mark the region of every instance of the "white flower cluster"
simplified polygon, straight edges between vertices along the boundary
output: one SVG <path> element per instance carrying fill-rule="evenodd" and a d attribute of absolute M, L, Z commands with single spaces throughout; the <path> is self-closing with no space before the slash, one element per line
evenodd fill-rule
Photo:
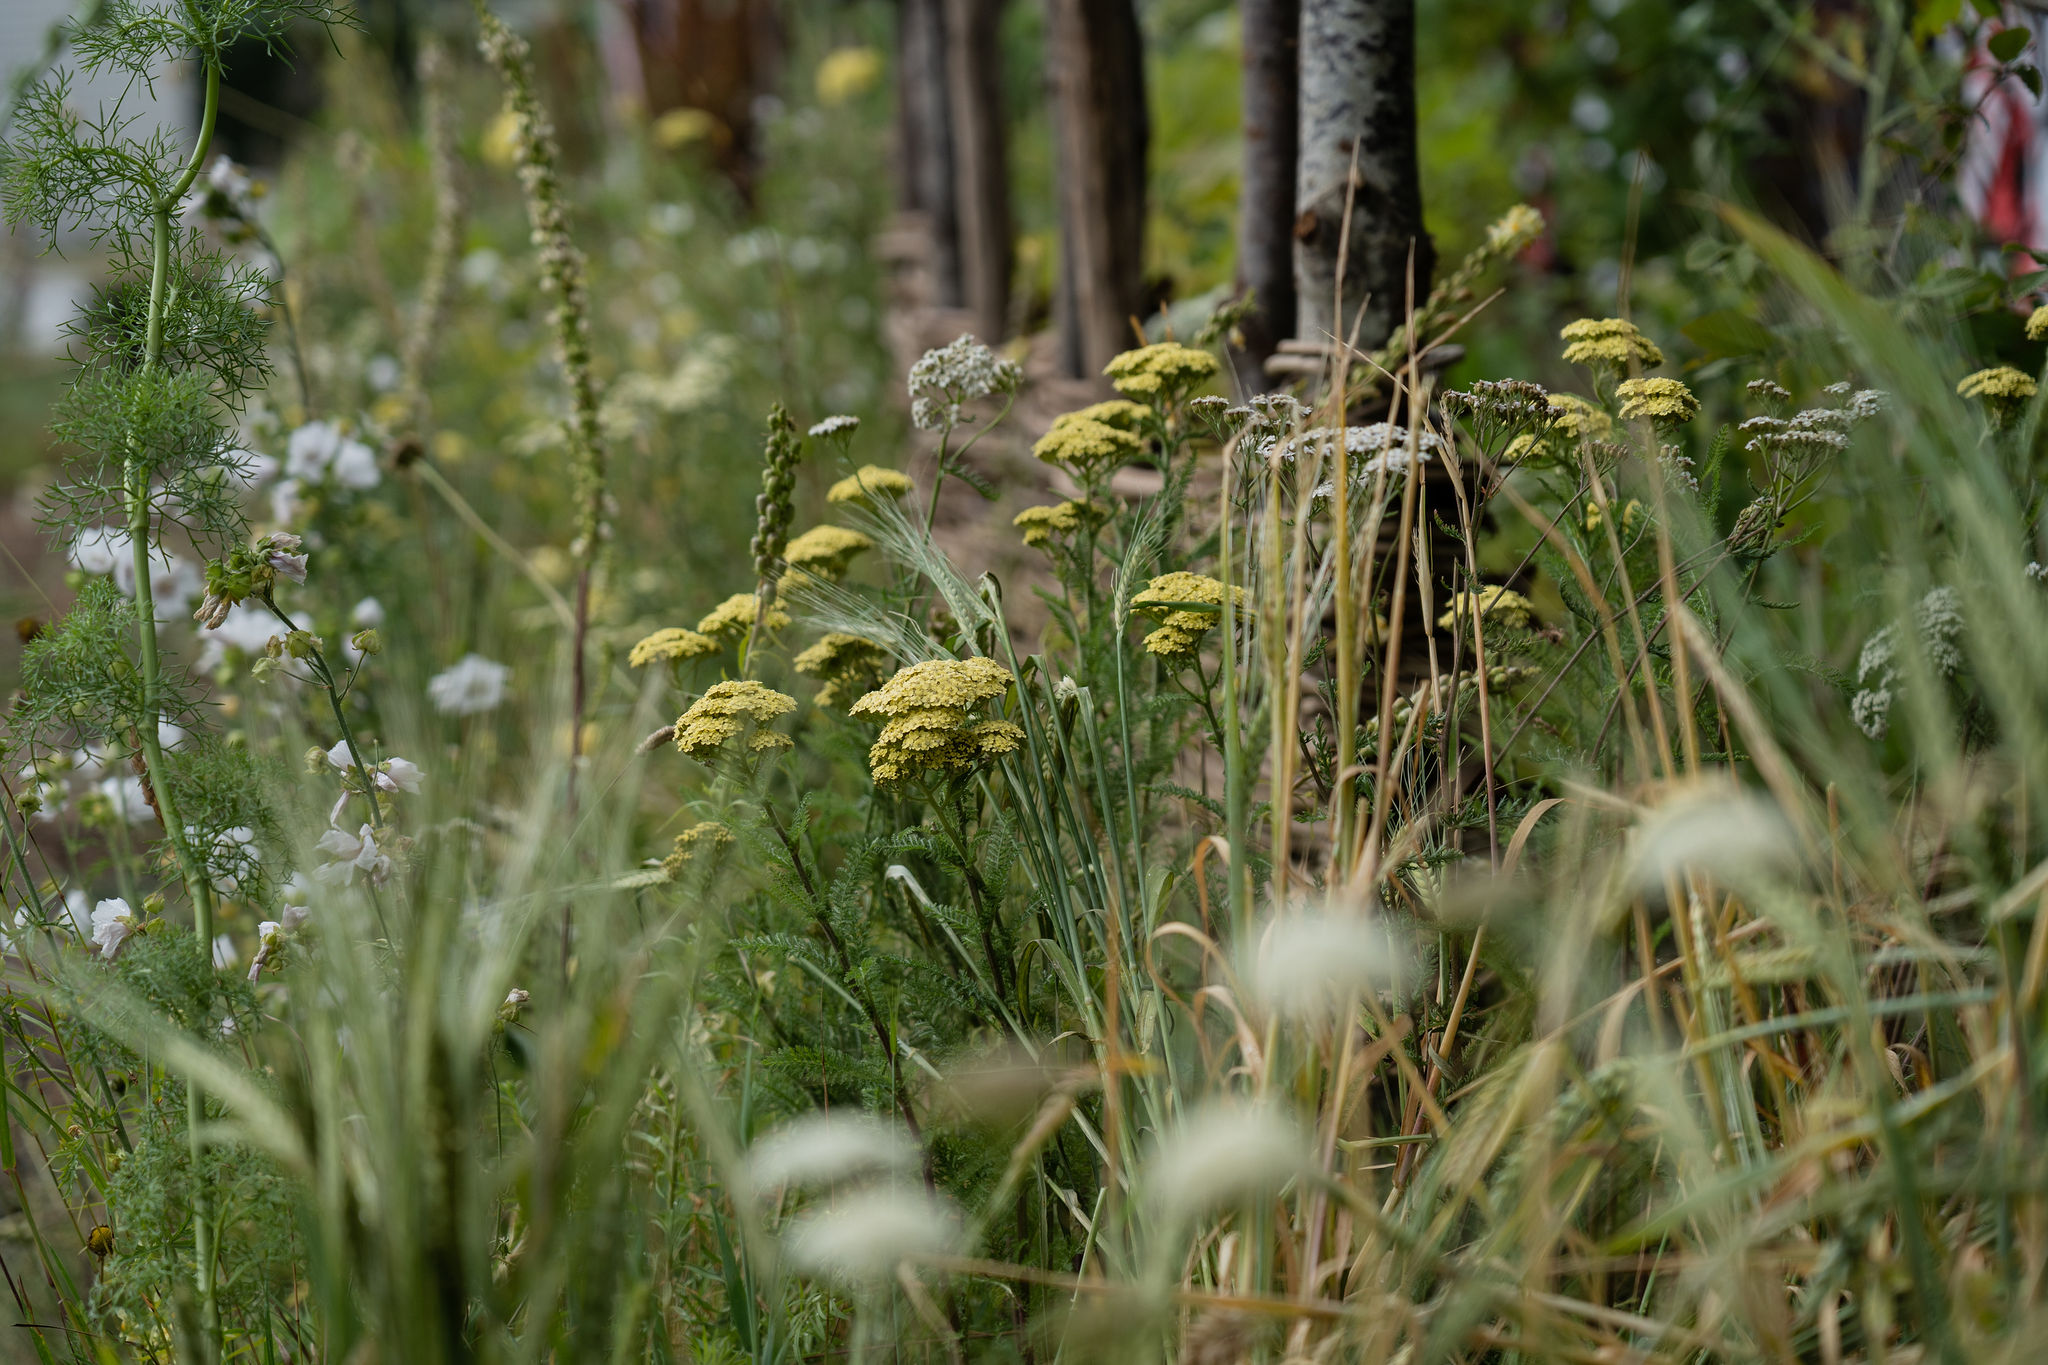
<path fill-rule="evenodd" d="M 1858 690 L 1851 699 L 1851 714 L 1857 725 L 1870 739 L 1882 739 L 1888 731 L 1891 708 L 1904 691 L 1898 655 L 1901 642 L 1898 625 L 1888 625 L 1869 637 L 1859 655 L 1856 679 Z M 1964 623 L 1958 599 L 1953 589 L 1945 586 L 1928 590 L 1916 609 L 1916 625 L 1929 665 L 1939 677 L 1953 677 L 1961 671 L 1965 660 L 1959 643 Z"/>
<path fill-rule="evenodd" d="M 908 387 L 913 425 L 922 430 L 950 429 L 959 424 L 964 404 L 993 394 L 1014 394 L 1022 381 L 1021 368 L 966 333 L 949 345 L 926 352 L 909 371 Z"/>
<path fill-rule="evenodd" d="M 45 755 L 21 771 L 22 804 L 41 823 L 52 823 L 68 815 L 76 802 L 104 802 L 108 814 L 130 826 L 157 820 L 139 776 L 117 770 L 122 758 L 103 746 L 90 745 L 70 752 Z M 159 744 L 165 749 L 175 749 L 187 739 L 185 730 L 166 719 L 159 723 Z"/>

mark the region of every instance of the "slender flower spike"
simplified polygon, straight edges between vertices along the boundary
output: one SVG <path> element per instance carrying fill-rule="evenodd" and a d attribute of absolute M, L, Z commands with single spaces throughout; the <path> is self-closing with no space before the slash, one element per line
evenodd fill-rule
<path fill-rule="evenodd" d="M 471 652 L 456 664 L 429 680 L 428 695 L 436 710 L 444 714 L 469 715 L 491 711 L 502 703 L 512 669 Z"/>
<path fill-rule="evenodd" d="M 1487 251 L 1494 256 L 1508 255 L 1518 252 L 1541 236 L 1546 226 L 1542 213 L 1528 204 L 1516 204 L 1488 228 L 1485 245 Z"/>
<path fill-rule="evenodd" d="M 882 500 L 899 500 L 910 492 L 913 486 L 912 480 L 902 472 L 874 465 L 864 465 L 853 474 L 834 483 L 827 493 L 827 501 L 834 503 L 873 504 Z"/>
<path fill-rule="evenodd" d="M 1663 364 L 1664 356 L 1656 345 L 1630 322 L 1618 318 L 1592 319 L 1576 320 L 1563 328 L 1559 336 L 1567 343 L 1562 358 L 1568 363 L 1625 373 L 1633 362 L 1644 368 L 1655 368 Z"/>
<path fill-rule="evenodd" d="M 1624 421 L 1646 419 L 1660 427 L 1679 425 L 1690 421 L 1698 414 L 1699 404 L 1688 388 L 1678 380 L 1661 377 L 1624 379 L 1615 391 L 1622 403 L 1620 414 Z"/>
<path fill-rule="evenodd" d="M 1995 427 L 2002 427 L 2010 423 L 2036 394 L 2037 384 L 2033 377 L 2013 367 L 2000 366 L 1976 371 L 1957 384 L 1957 393 L 1962 397 L 1976 399 L 1983 402 Z"/>

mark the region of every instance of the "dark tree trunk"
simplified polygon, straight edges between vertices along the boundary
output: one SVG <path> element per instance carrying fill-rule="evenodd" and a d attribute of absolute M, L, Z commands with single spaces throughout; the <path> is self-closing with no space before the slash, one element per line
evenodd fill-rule
<path fill-rule="evenodd" d="M 1418 302 L 1428 295 L 1435 261 L 1432 243 L 1424 230 L 1417 158 L 1414 65 L 1414 0 L 1301 0 L 1300 55 L 1300 136 L 1295 225 L 1296 337 L 1311 345 L 1350 340 L 1354 318 L 1365 308 L 1356 338 L 1363 349 L 1378 347 L 1404 318 L 1410 287 L 1410 255 L 1413 251 L 1413 295 Z M 1357 171 L 1347 252 L 1341 243 L 1355 146 Z M 1340 301 L 1336 277 L 1340 252 L 1346 259 Z"/>
<path fill-rule="evenodd" d="M 1008 182 L 1008 161 L 1001 72 L 1000 24 L 1005 0 L 945 0 L 959 267 L 962 301 L 976 319 L 976 329 L 983 340 L 993 343 L 1007 332 L 1012 262 L 1012 231 Z"/>
<path fill-rule="evenodd" d="M 1281 339 L 1295 336 L 1296 313 L 1293 228 L 1296 217 L 1301 0 L 1242 0 L 1242 124 L 1243 152 L 1236 285 L 1239 294 L 1252 293 L 1256 303 L 1241 321 L 1242 346 L 1233 348 L 1231 359 L 1240 389 L 1251 394 L 1266 389 L 1264 366 Z"/>
<path fill-rule="evenodd" d="M 958 214 L 959 193 L 955 179 L 956 153 L 950 92 L 947 0 L 900 0 L 898 93 L 904 206 L 920 217 L 930 237 L 930 304 L 947 308 L 960 307 L 964 298 Z"/>
<path fill-rule="evenodd" d="M 1134 344 L 1129 319 L 1138 312 L 1143 296 L 1143 249 L 1149 124 L 1145 99 L 1143 39 L 1132 0 L 1048 0 L 1048 78 L 1053 103 L 1061 240 L 1060 286 L 1056 302 L 1062 367 L 1072 376 L 1097 376 L 1110 358 Z"/>
<path fill-rule="evenodd" d="M 619 0 L 637 51 L 642 89 L 650 117 L 680 108 L 699 109 L 713 116 L 712 158 L 745 200 L 751 202 L 760 151 L 753 110 L 756 98 L 771 88 L 779 72 L 783 40 L 772 0 Z"/>

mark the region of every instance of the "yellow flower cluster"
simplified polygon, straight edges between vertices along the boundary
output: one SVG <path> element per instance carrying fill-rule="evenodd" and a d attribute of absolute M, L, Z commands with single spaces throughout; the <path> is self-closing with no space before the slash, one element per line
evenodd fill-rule
<path fill-rule="evenodd" d="M 755 756 L 794 745 L 788 736 L 761 726 L 796 709 L 795 699 L 750 680 L 731 680 L 715 684 L 676 721 L 674 745 L 684 754 L 708 762 L 739 740 L 738 751 Z"/>
<path fill-rule="evenodd" d="M 784 561 L 792 567 L 827 582 L 836 582 L 843 576 L 855 556 L 873 547 L 872 539 L 859 531 L 827 524 L 814 527 L 791 540 L 784 550 Z"/>
<path fill-rule="evenodd" d="M 2025 324 L 2025 335 L 2029 341 L 2040 341 L 2048 338 L 2048 303 L 2036 307 L 2029 316 Z"/>
<path fill-rule="evenodd" d="M 854 503 L 871 504 L 880 499 L 899 500 L 910 492 L 913 486 L 911 479 L 900 471 L 874 465 L 865 465 L 853 474 L 835 482 L 827 492 L 827 501 L 834 503 Z"/>
<path fill-rule="evenodd" d="M 1180 396 L 1215 375 L 1220 368 L 1216 359 L 1208 353 L 1173 342 L 1160 342 L 1120 354 L 1106 366 L 1104 372 L 1118 391 L 1129 398 L 1149 400 Z"/>
<path fill-rule="evenodd" d="M 697 823 L 674 837 L 672 852 L 662 862 L 663 869 L 672 880 L 679 879 L 690 866 L 699 859 L 708 861 L 734 842 L 734 837 L 729 829 L 721 823 L 713 821 Z"/>
<path fill-rule="evenodd" d="M 881 669 L 886 657 L 884 649 L 871 640 L 845 632 L 830 632 L 798 654 L 791 663 L 796 672 L 821 680 L 822 684 L 816 698 L 821 706 L 844 706 L 880 682 Z"/>
<path fill-rule="evenodd" d="M 717 652 L 720 647 L 719 642 L 708 635 L 682 628 L 666 628 L 653 633 L 634 644 L 629 655 L 630 667 L 639 668 L 658 661 L 673 661 L 700 657 Z"/>
<path fill-rule="evenodd" d="M 1184 571 L 1175 571 L 1150 579 L 1147 588 L 1131 597 L 1131 608 L 1160 616 L 1160 626 L 1144 638 L 1145 650 L 1171 662 L 1193 661 L 1204 635 L 1221 621 L 1220 610 L 1225 601 L 1223 584 L 1216 579 Z M 1243 586 L 1231 589 L 1236 603 L 1242 607 L 1250 598 Z M 1182 604 L 1202 604 L 1216 610 L 1196 610 Z"/>
<path fill-rule="evenodd" d="M 758 606 L 758 597 L 750 591 L 732 595 L 700 620 L 696 628 L 699 633 L 717 640 L 722 645 L 734 645 L 745 639 L 754 622 Z M 790 616 L 778 603 L 770 606 L 762 625 L 769 630 L 783 629 L 790 624 Z"/>
<path fill-rule="evenodd" d="M 1624 537 L 1633 536 L 1645 514 L 1641 501 L 1631 498 L 1621 509 L 1620 530 Z M 1583 524 L 1588 534 L 1596 532 L 1604 522 L 1599 504 L 1588 502 L 1584 513 Z"/>
<path fill-rule="evenodd" d="M 1616 395 L 1621 401 L 1620 416 L 1625 421 L 1646 419 L 1659 426 L 1676 425 L 1691 421 L 1698 414 L 1699 404 L 1686 385 L 1675 379 L 1660 377 L 1626 379 L 1617 386 Z"/>
<path fill-rule="evenodd" d="M 1021 530 L 1023 542 L 1028 546 L 1047 549 L 1055 538 L 1062 538 L 1080 533 L 1105 519 L 1105 510 L 1098 504 L 1084 500 L 1068 500 L 1061 503 L 1027 508 L 1013 517 L 1013 525 Z"/>
<path fill-rule="evenodd" d="M 1960 396 L 1979 399 L 1994 405 L 2023 402 L 2035 396 L 2038 387 L 2033 377 L 2011 366 L 1998 366 L 1977 371 L 1967 376 L 1958 383 L 1956 391 Z"/>
<path fill-rule="evenodd" d="M 868 757 L 875 782 L 886 786 L 924 773 L 946 776 L 968 773 L 1018 749 L 1025 735 L 1016 725 L 999 719 L 976 719 L 975 709 L 1002 696 L 1016 680 L 1008 670 L 989 658 L 976 656 L 964 660 L 942 659 L 916 664 L 900 671 L 879 689 L 864 695 L 851 708 L 851 714 L 882 717 L 886 722 Z"/>
<path fill-rule="evenodd" d="M 1632 360 L 1647 369 L 1663 365 L 1664 358 L 1661 349 L 1630 322 L 1620 318 L 1588 319 L 1578 319 L 1562 328 L 1560 336 L 1567 344 L 1562 356 L 1567 363 L 1610 368 L 1618 372 L 1627 371 Z"/>
<path fill-rule="evenodd" d="M 1560 393 L 1548 395 L 1548 405 L 1557 413 L 1550 426 L 1576 441 L 1609 439 L 1613 434 L 1613 419 L 1600 407 L 1577 395 Z"/>
<path fill-rule="evenodd" d="M 1042 461 L 1065 464 L 1087 473 L 1130 459 L 1144 450 L 1139 425 L 1151 412 L 1145 405 L 1124 400 L 1111 400 L 1059 416 L 1033 447 L 1033 454 Z"/>
<path fill-rule="evenodd" d="M 1475 606 L 1479 615 L 1490 623 L 1521 629 L 1529 628 L 1535 621 L 1534 605 L 1524 596 L 1504 586 L 1488 584 L 1477 591 L 1461 593 L 1452 600 L 1452 609 L 1439 618 L 1438 625 L 1444 629 L 1454 629 L 1463 625 L 1471 616 Z"/>

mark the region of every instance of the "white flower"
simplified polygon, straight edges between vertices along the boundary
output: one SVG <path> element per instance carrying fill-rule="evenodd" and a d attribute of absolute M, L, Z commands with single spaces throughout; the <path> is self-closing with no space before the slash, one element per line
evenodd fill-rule
<path fill-rule="evenodd" d="M 261 849 L 256 843 L 254 829 L 237 825 L 217 832 L 205 854 L 205 863 L 210 883 L 222 894 L 232 896 L 240 894 L 246 883 L 254 878 L 262 861 Z M 197 842 L 203 833 L 195 827 L 187 826 L 187 841 Z"/>
<path fill-rule="evenodd" d="M 1383 924 L 1360 913 L 1324 912 L 1293 915 L 1272 923 L 1259 942 L 1256 956 L 1247 975 L 1251 993 L 1277 1016 L 1299 1019 L 1326 1018 L 1342 1010 L 1346 1003 L 1388 984 L 1399 970 L 1401 956 Z"/>
<path fill-rule="evenodd" d="M 798 1269 L 853 1285 L 870 1284 L 887 1279 L 903 1261 L 956 1253 L 961 1243 L 960 1223 L 953 1207 L 933 1196 L 914 1189 L 873 1189 L 856 1193 L 793 1222 L 788 1233 L 789 1256 Z"/>
<path fill-rule="evenodd" d="M 813 437 L 831 437 L 851 433 L 859 427 L 860 420 L 857 416 L 846 414 L 837 414 L 826 418 L 810 427 L 808 434 Z"/>
<path fill-rule="evenodd" d="M 1013 393 L 1021 381 L 1021 370 L 1014 362 L 1001 358 L 971 335 L 964 334 L 947 346 L 929 351 L 910 369 L 907 388 L 912 402 L 912 423 L 922 430 L 958 425 L 964 403 L 996 393 Z"/>
<path fill-rule="evenodd" d="M 382 625 L 386 616 L 385 609 L 376 597 L 364 597 L 351 610 L 350 617 L 351 623 L 361 629 L 375 629 Z"/>
<path fill-rule="evenodd" d="M 252 656 L 262 654 L 271 639 L 282 631 L 274 616 L 265 609 L 245 602 L 230 608 L 219 625 L 205 630 L 198 668 L 211 671 L 225 660 L 230 649 Z"/>
<path fill-rule="evenodd" d="M 73 888 L 65 893 L 65 917 L 73 933 L 83 935 L 90 931 L 92 923 L 92 898 L 81 888 Z"/>
<path fill-rule="evenodd" d="M 287 477 L 273 486 L 270 495 L 272 519 L 280 524 L 288 525 L 298 521 L 303 510 L 303 502 L 300 496 L 301 486 L 299 479 Z"/>
<path fill-rule="evenodd" d="M 393 792 L 417 793 L 423 781 L 424 773 L 418 766 L 400 757 L 393 757 L 374 764 L 365 764 L 378 790 Z M 343 772 L 351 772 L 356 767 L 346 740 L 338 742 L 327 751 L 327 759 L 332 766 Z"/>
<path fill-rule="evenodd" d="M 365 364 L 364 375 L 367 384 L 374 392 L 384 393 L 395 389 L 402 378 L 402 369 L 398 360 L 387 354 L 380 353 L 371 357 Z"/>
<path fill-rule="evenodd" d="M 749 1154 L 746 1171 L 755 1189 L 765 1194 L 787 1187 L 830 1188 L 861 1176 L 915 1171 L 920 1156 L 914 1143 L 898 1127 L 867 1114 L 813 1113 L 794 1120 L 756 1141 Z"/>
<path fill-rule="evenodd" d="M 89 574 L 102 575 L 114 572 L 118 563 L 133 558 L 129 553 L 130 538 L 125 530 L 103 525 L 84 528 L 78 532 L 67 554 L 67 560 L 74 568 Z"/>
<path fill-rule="evenodd" d="M 1213 1104 L 1192 1112 L 1157 1141 L 1147 1161 L 1142 1185 L 1148 1200 L 1169 1217 L 1183 1217 L 1240 1199 L 1272 1192 L 1309 1166 L 1309 1145 L 1298 1125 L 1277 1110 L 1266 1105 L 1232 1106 Z"/>
<path fill-rule="evenodd" d="M 167 750 L 176 749 L 188 740 L 188 732 L 181 726 L 170 720 L 160 718 L 158 726 L 158 739 L 160 747 Z"/>
<path fill-rule="evenodd" d="M 304 584 L 307 576 L 307 556 L 301 552 L 303 544 L 301 536 L 287 532 L 273 532 L 262 538 L 257 547 L 264 555 L 265 561 L 276 574 L 298 584 Z"/>
<path fill-rule="evenodd" d="M 231 936 L 225 933 L 215 936 L 212 945 L 212 962 L 215 970 L 225 970 L 235 965 L 239 955 Z"/>
<path fill-rule="evenodd" d="M 117 954 L 125 942 L 139 927 L 131 908 L 125 899 L 116 898 L 99 901 L 94 907 L 90 915 L 91 940 L 97 947 L 103 959 L 110 960 Z"/>
<path fill-rule="evenodd" d="M 429 681 L 428 692 L 435 709 L 445 714 L 468 715 L 490 711 L 501 704 L 511 672 L 511 668 L 473 653 Z"/>
<path fill-rule="evenodd" d="M 140 778 L 133 776 L 109 776 L 101 780 L 96 787 L 97 791 L 107 799 L 115 815 L 127 824 L 136 825 L 156 818 Z"/>
<path fill-rule="evenodd" d="M 374 487 L 381 481 L 374 451 L 365 443 L 347 436 L 334 423 L 315 420 L 299 427 L 289 438 L 284 469 L 289 478 L 307 483 L 316 483 L 329 478 L 342 487 L 361 490 Z M 294 518 L 281 515 L 276 519 L 286 523 Z"/>
<path fill-rule="evenodd" d="M 275 457 L 246 448 L 236 448 L 227 452 L 223 459 L 230 483 L 243 491 L 252 491 L 273 479 L 280 472 L 281 464 Z"/>
<path fill-rule="evenodd" d="M 390 876 L 391 860 L 379 852 L 374 840 L 372 827 L 366 822 L 355 835 L 339 829 L 330 829 L 315 845 L 333 860 L 314 870 L 314 880 L 329 885 L 346 884 L 358 870 L 365 873 L 372 885 L 379 885 Z"/>

